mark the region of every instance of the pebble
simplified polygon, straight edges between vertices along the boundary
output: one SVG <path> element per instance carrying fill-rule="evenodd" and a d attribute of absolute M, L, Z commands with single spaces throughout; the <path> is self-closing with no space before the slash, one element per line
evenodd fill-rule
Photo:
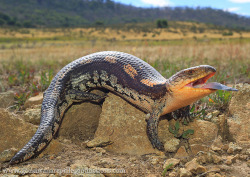
<path fill-rule="evenodd" d="M 180 160 L 179 159 L 171 158 L 169 159 L 168 159 L 164 162 L 163 169 L 164 169 L 170 164 L 174 164 L 168 169 L 172 169 L 180 163 Z"/>
<path fill-rule="evenodd" d="M 103 154 L 107 153 L 106 152 L 106 150 L 100 147 L 96 147 L 95 151 L 98 153 Z"/>
<path fill-rule="evenodd" d="M 231 165 L 231 164 L 236 162 L 237 156 L 227 156 L 226 159 L 225 164 L 227 165 Z"/>
<path fill-rule="evenodd" d="M 238 152 L 242 150 L 242 148 L 235 143 L 231 142 L 229 144 L 229 149 L 228 147 L 227 153 L 232 154 L 236 152 Z"/>
<path fill-rule="evenodd" d="M 180 177 L 191 177 L 192 175 L 192 173 L 186 169 L 184 168 L 180 168 Z"/>
<path fill-rule="evenodd" d="M 170 139 L 169 141 L 165 142 L 164 147 L 165 151 L 168 152 L 176 152 L 178 147 L 180 143 L 180 140 L 175 138 Z"/>
<path fill-rule="evenodd" d="M 208 170 L 203 166 L 202 166 L 198 163 L 196 158 L 194 158 L 194 159 L 189 162 L 188 162 L 185 164 L 185 168 L 193 174 L 200 174 L 205 172 Z"/>

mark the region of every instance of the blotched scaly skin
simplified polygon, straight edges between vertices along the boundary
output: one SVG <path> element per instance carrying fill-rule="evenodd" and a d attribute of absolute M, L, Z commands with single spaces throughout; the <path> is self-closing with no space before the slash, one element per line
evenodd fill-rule
<path fill-rule="evenodd" d="M 27 160 L 42 151 L 46 145 L 50 142 L 57 131 L 65 111 L 73 102 L 81 100 L 82 101 L 99 100 L 103 98 L 99 96 L 88 92 L 95 88 L 104 88 L 116 93 L 126 100 L 145 112 L 151 114 L 147 124 L 147 133 L 153 147 L 163 150 L 163 144 L 158 140 L 157 130 L 158 122 L 160 116 L 171 112 L 184 107 L 201 98 L 213 92 L 214 91 L 208 89 L 201 91 L 198 89 L 185 88 L 184 85 L 194 80 L 215 72 L 213 67 L 205 65 L 191 68 L 178 73 L 167 80 L 163 76 L 147 63 L 132 55 L 120 52 L 107 51 L 92 54 L 78 59 L 67 65 L 59 71 L 52 81 L 45 93 L 42 105 L 40 126 L 35 134 L 27 144 L 11 159 L 10 164 L 18 163 Z"/>

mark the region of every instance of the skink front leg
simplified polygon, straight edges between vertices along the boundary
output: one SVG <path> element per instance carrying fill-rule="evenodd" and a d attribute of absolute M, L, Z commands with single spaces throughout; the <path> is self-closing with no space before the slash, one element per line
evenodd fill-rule
<path fill-rule="evenodd" d="M 155 114 L 156 113 L 151 113 L 149 118 L 147 122 L 147 134 L 150 141 L 153 147 L 156 148 L 161 151 L 164 151 L 164 146 L 160 141 L 158 137 L 158 129 L 159 119 L 159 115 Z"/>

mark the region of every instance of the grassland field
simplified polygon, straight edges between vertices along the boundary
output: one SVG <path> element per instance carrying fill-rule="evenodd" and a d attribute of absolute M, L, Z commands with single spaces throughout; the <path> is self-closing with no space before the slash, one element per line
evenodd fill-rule
<path fill-rule="evenodd" d="M 17 94 L 17 102 L 20 107 L 25 101 L 29 97 L 45 90 L 53 77 L 64 65 L 82 56 L 99 51 L 112 50 L 126 52 L 134 55 L 146 61 L 158 70 L 164 77 L 168 78 L 179 70 L 198 65 L 209 65 L 214 66 L 217 70 L 217 74 L 210 80 L 232 85 L 239 83 L 250 82 L 250 32 L 233 32 L 233 34 L 227 35 L 221 31 L 211 29 L 201 33 L 179 28 L 175 29 L 153 29 L 149 30 L 137 29 L 129 29 L 125 30 L 106 28 L 77 28 L 71 29 L 0 29 L 0 92 L 14 90 Z"/>

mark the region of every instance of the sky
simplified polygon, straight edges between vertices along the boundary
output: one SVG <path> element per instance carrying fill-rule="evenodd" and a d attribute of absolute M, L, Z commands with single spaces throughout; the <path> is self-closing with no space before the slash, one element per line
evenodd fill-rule
<path fill-rule="evenodd" d="M 194 8 L 198 6 L 201 7 L 209 7 L 217 9 L 219 9 L 227 11 L 241 15 L 245 16 L 250 17 L 250 0 L 114 0 L 115 2 L 119 2 L 125 4 L 131 5 L 139 7 L 162 7 L 167 6 L 174 7 L 179 6 L 190 7 L 194 7 Z"/>

